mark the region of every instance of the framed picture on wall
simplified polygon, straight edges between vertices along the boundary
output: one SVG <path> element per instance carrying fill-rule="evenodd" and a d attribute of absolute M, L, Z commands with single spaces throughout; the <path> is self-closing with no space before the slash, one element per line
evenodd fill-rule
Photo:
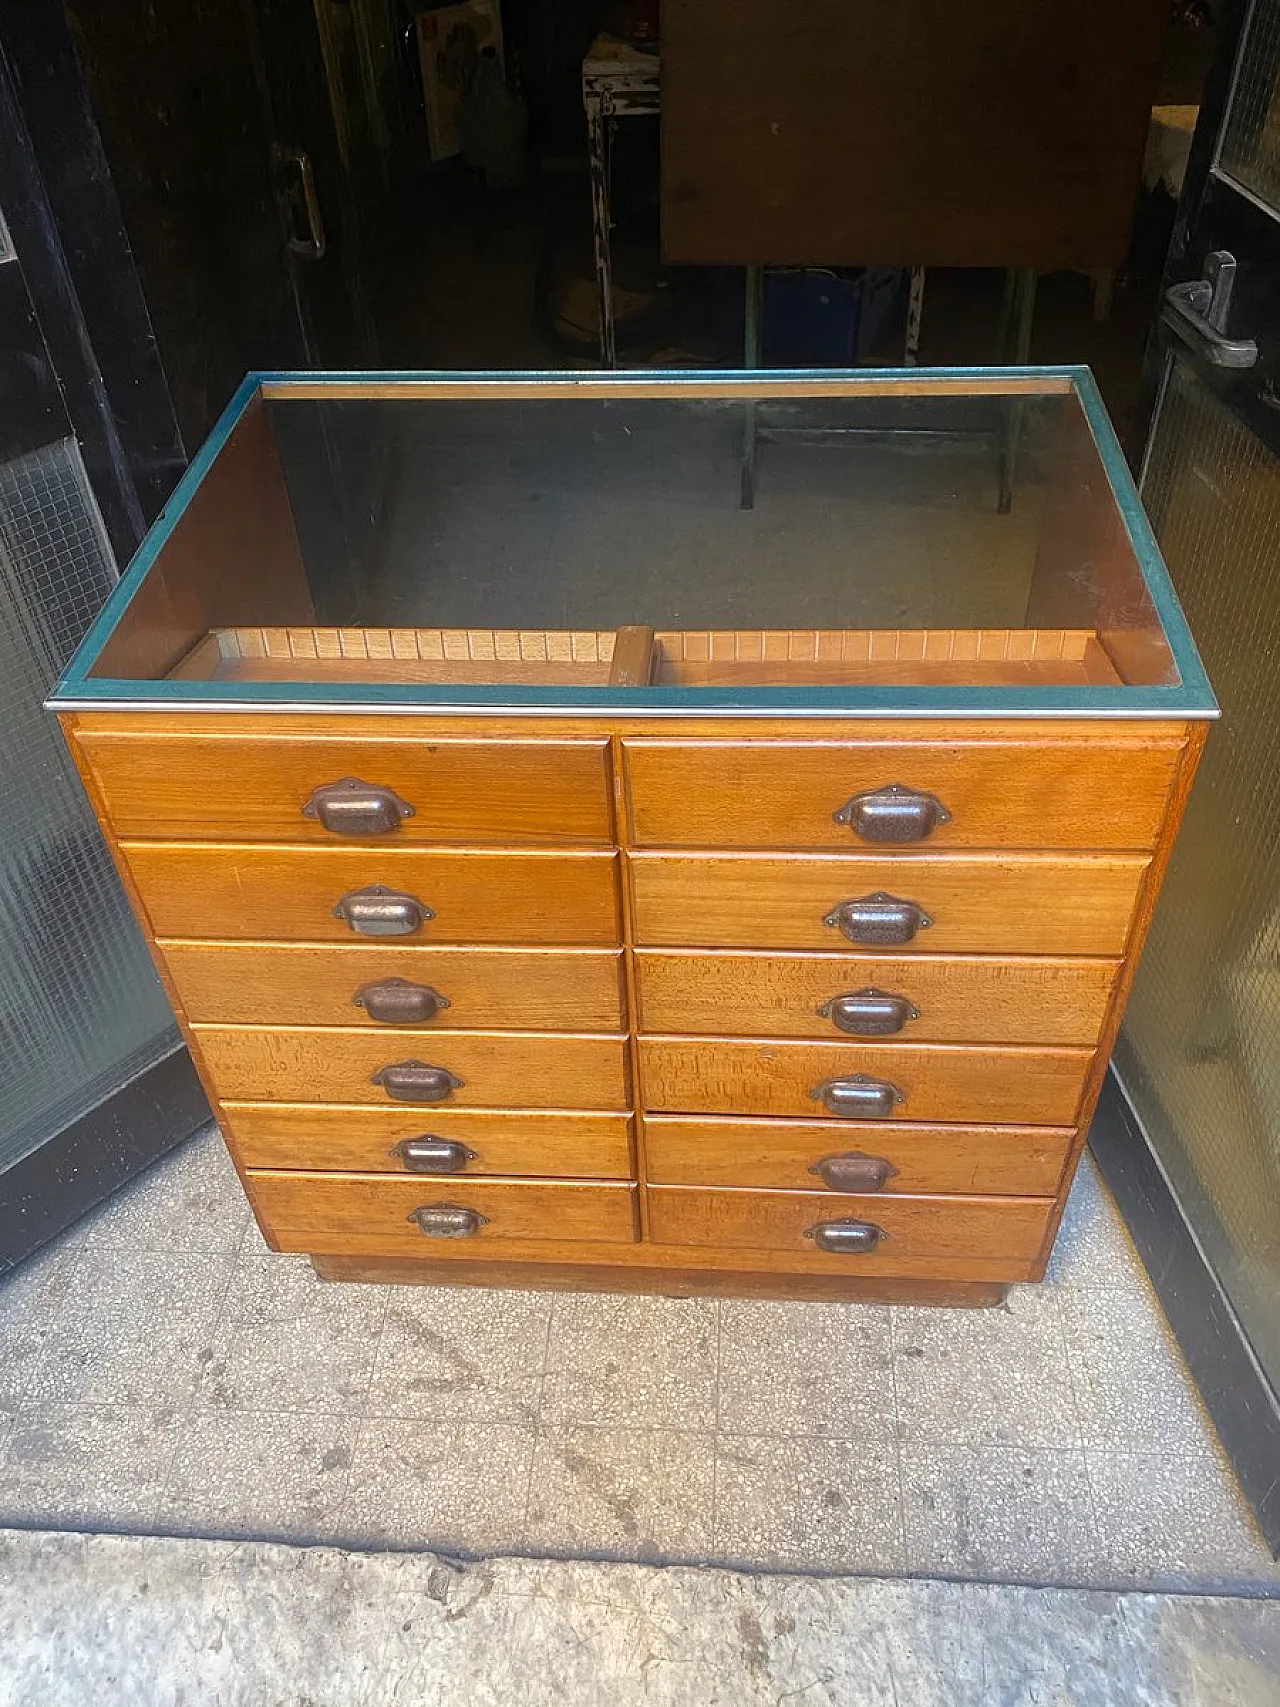
<path fill-rule="evenodd" d="M 499 0 L 462 0 L 419 13 L 415 22 L 424 93 L 430 155 L 435 162 L 461 153 L 458 123 L 459 110 L 483 54 L 492 51 L 501 65 L 503 58 L 502 32 Z"/>

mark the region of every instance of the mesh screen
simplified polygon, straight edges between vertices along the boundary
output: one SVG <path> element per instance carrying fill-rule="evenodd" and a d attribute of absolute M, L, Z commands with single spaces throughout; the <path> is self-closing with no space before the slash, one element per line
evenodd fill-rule
<path fill-rule="evenodd" d="M 1220 148 L 1219 167 L 1280 213 L 1280 0 L 1255 0 L 1239 52 L 1232 95 Z"/>
<path fill-rule="evenodd" d="M 40 704 L 115 579 L 112 559 L 74 442 L 67 439 L 0 466 L 0 856 L 0 1168 L 13 1162 L 173 1047 L 172 1017 L 53 717 Z"/>
<path fill-rule="evenodd" d="M 1280 1386 L 1280 789 L 1275 785 L 1280 721 L 1280 473 L 1274 456 L 1180 366 L 1173 370 L 1155 430 L 1142 494 L 1222 706 L 1222 723 L 1212 731 L 1131 1000 L 1116 1059 L 1128 1090 L 1271 1379 Z"/>

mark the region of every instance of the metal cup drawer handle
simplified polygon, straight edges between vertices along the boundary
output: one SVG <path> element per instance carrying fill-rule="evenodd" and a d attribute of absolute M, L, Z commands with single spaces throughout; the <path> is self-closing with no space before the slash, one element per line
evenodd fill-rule
<path fill-rule="evenodd" d="M 908 1020 L 920 1018 L 920 1011 L 906 997 L 869 987 L 857 991 L 833 997 L 817 1009 L 819 1016 L 829 1018 L 837 1029 L 848 1034 L 868 1036 L 890 1035 L 901 1031 Z"/>
<path fill-rule="evenodd" d="M 397 977 L 391 977 L 364 985 L 353 995 L 353 1005 L 364 1009 L 373 1021 L 395 1025 L 411 1025 L 429 1022 L 441 1011 L 451 1006 L 449 1000 L 433 988 Z"/>
<path fill-rule="evenodd" d="M 403 1139 L 392 1147 L 389 1154 L 399 1160 L 407 1171 L 431 1174 L 453 1174 L 463 1171 L 468 1163 L 477 1159 L 477 1153 L 462 1143 L 430 1134 Z"/>
<path fill-rule="evenodd" d="M 829 1190 L 852 1194 L 867 1194 L 881 1191 L 890 1178 L 896 1177 L 898 1170 L 885 1158 L 858 1152 L 846 1152 L 825 1157 L 813 1164 L 807 1171 L 823 1180 Z"/>
<path fill-rule="evenodd" d="M 826 1080 L 808 1093 L 812 1100 L 821 1101 L 829 1113 L 841 1117 L 859 1119 L 883 1119 L 892 1115 L 896 1107 L 905 1101 L 905 1094 L 896 1085 L 861 1074 Z"/>
<path fill-rule="evenodd" d="M 863 840 L 881 843 L 908 843 L 926 839 L 938 825 L 950 822 L 951 814 L 936 796 L 896 783 L 855 795 L 833 814 L 834 821 L 847 825 Z"/>
<path fill-rule="evenodd" d="M 428 1237 L 457 1239 L 475 1236 L 482 1226 L 489 1224 L 489 1219 L 473 1208 L 447 1202 L 419 1206 L 406 1218 L 417 1225 L 422 1233 Z"/>
<path fill-rule="evenodd" d="M 822 1250 L 837 1254 L 856 1254 L 871 1251 L 887 1237 L 883 1229 L 876 1224 L 849 1218 L 821 1222 L 806 1231 L 805 1237 L 811 1239 Z"/>
<path fill-rule="evenodd" d="M 388 834 L 398 829 L 403 820 L 415 815 L 415 808 L 389 787 L 367 783 L 356 777 L 347 777 L 315 788 L 302 808 L 302 815 L 317 820 L 325 830 L 335 834 L 356 837 Z"/>
<path fill-rule="evenodd" d="M 452 1091 L 463 1086 L 464 1081 L 444 1067 L 429 1064 L 416 1058 L 384 1066 L 371 1075 L 370 1082 L 382 1087 L 388 1096 L 397 1101 L 432 1103 L 440 1102 L 448 1098 Z"/>
<path fill-rule="evenodd" d="M 376 937 L 409 935 L 436 916 L 434 910 L 413 895 L 396 891 L 381 883 L 345 894 L 332 909 L 334 917 L 343 919 L 356 933 Z"/>
<path fill-rule="evenodd" d="M 843 902 L 824 917 L 824 925 L 839 929 L 848 940 L 859 945 L 886 946 L 900 945 L 911 942 L 919 930 L 932 926 L 934 920 L 917 903 L 880 891 Z"/>

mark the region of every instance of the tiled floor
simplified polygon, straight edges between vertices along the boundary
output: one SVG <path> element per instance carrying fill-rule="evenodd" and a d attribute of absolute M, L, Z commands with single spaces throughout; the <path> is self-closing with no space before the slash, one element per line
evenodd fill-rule
<path fill-rule="evenodd" d="M 320 1285 L 305 1260 L 265 1253 L 217 1138 L 196 1140 L 0 1288 L 0 1523 L 579 1556 L 729 1562 L 752 1567 L 923 1574 L 1087 1586 L 1280 1587 L 1280 1579 L 1223 1460 L 1128 1238 L 1091 1168 L 1076 1186 L 1048 1284 L 1013 1291 L 1008 1308 L 991 1312 Z"/>

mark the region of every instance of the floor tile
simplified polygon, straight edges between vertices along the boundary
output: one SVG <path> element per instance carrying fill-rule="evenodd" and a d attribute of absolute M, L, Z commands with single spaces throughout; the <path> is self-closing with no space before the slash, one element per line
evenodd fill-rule
<path fill-rule="evenodd" d="M 362 1428 L 339 1521 L 342 1535 L 349 1541 L 470 1552 L 520 1549 L 522 1539 L 535 1432 L 530 1425 L 465 1421 L 432 1422 L 369 1418 Z"/>
<path fill-rule="evenodd" d="M 899 1308 L 890 1313 L 899 1427 L 904 1439 L 978 1443 L 1060 1446 L 1079 1445 L 1079 1431 L 1057 1296 L 1032 1287 L 1014 1287 L 1002 1309 L 984 1310 Z"/>
<path fill-rule="evenodd" d="M 999 1581 L 1022 1580 L 1065 1583 L 1091 1580 L 1100 1552 L 1083 1452 L 1079 1450 L 903 1442 L 902 1488 L 908 1562 L 912 1571 Z"/>
<path fill-rule="evenodd" d="M 849 1439 L 893 1434 L 894 1399 L 889 1310 L 872 1306 L 744 1300 L 721 1303 L 718 1422 L 720 1429 L 737 1434 L 822 1435 Z"/>
<path fill-rule="evenodd" d="M 577 1427 L 540 1434 L 535 1449 L 525 1543 L 536 1551 L 635 1559 L 705 1558 L 711 1551 L 715 1460 L 715 1436 L 681 1431 Z"/>
<path fill-rule="evenodd" d="M 122 1248 L 171 1252 L 232 1252 L 239 1249 L 250 1214 L 239 1179 L 217 1129 L 210 1126 L 165 1156 L 138 1178 L 120 1190 L 85 1222 L 85 1237 L 94 1244 Z"/>
<path fill-rule="evenodd" d="M 903 1546 L 896 1449 L 891 1442 L 853 1442 L 813 1438 L 783 1439 L 722 1433 L 717 1439 L 714 1546 L 717 1559 L 776 1567 L 891 1572 L 902 1566 Z"/>
<path fill-rule="evenodd" d="M 40 1356 L 27 1391 L 28 1403 L 36 1399 L 124 1405 L 184 1403 L 191 1398 L 231 1274 L 234 1257 L 213 1253 L 160 1253 L 89 1245 L 81 1250 L 71 1277 L 69 1291 Z"/>
<path fill-rule="evenodd" d="M 531 1422 L 536 1419 L 552 1308 L 551 1295 L 543 1293 L 459 1288 L 404 1287 L 392 1289 L 368 1400 L 369 1414 L 386 1417 L 466 1417 Z"/>
<path fill-rule="evenodd" d="M 554 1300 L 541 1411 L 543 1425 L 594 1423 L 638 1427 L 665 1427 L 707 1431 L 715 1425 L 717 1308 L 715 1300 L 573 1294 L 560 1294 Z"/>
<path fill-rule="evenodd" d="M 99 1526 L 118 1527 L 149 1523 L 154 1517 L 184 1423 L 176 1407 L 119 1408 L 57 1403 L 19 1414 L 0 1454 L 0 1520 L 38 1522 L 51 1527 Z"/>
<path fill-rule="evenodd" d="M 199 1352 L 200 1372 L 193 1403 L 201 1407 L 228 1409 L 357 1413 L 362 1409 L 371 1376 L 388 1299 L 384 1288 L 358 1285 L 335 1287 L 322 1285 L 309 1265 L 296 1266 L 269 1255 L 242 1255 L 236 1262 L 221 1315 L 208 1345 Z"/>
<path fill-rule="evenodd" d="M 1144 1266 L 1111 1195 L 1102 1182 L 1095 1164 L 1086 1150 L 1080 1162 L 1045 1277 L 1046 1287 L 1070 1289 L 1136 1289 L 1153 1300 L 1155 1295 Z"/>
<path fill-rule="evenodd" d="M 1084 1444 L 1102 1447 L 1163 1450 L 1181 1453 L 1215 1450 L 1215 1433 L 1165 1318 L 1143 1294 L 1100 1290 L 1062 1296 L 1067 1355 Z"/>
<path fill-rule="evenodd" d="M 211 1411 L 188 1413 L 157 1514 L 161 1532 L 313 1540 L 333 1537 L 359 1430 L 356 1417 Z"/>
<path fill-rule="evenodd" d="M 78 1248 L 60 1240 L 0 1278 L 0 1412 L 6 1412 L 20 1403 L 30 1386 L 63 1301 Z"/>
<path fill-rule="evenodd" d="M 1139 1454 L 1086 1449 L 1086 1463 L 1102 1541 L 1104 1573 L 1111 1572 L 1118 1583 L 1140 1587 L 1177 1587 L 1215 1577 L 1221 1584 L 1266 1582 L 1280 1588 L 1280 1571 L 1228 1466 L 1215 1455 L 1172 1456 L 1164 1452 Z"/>

